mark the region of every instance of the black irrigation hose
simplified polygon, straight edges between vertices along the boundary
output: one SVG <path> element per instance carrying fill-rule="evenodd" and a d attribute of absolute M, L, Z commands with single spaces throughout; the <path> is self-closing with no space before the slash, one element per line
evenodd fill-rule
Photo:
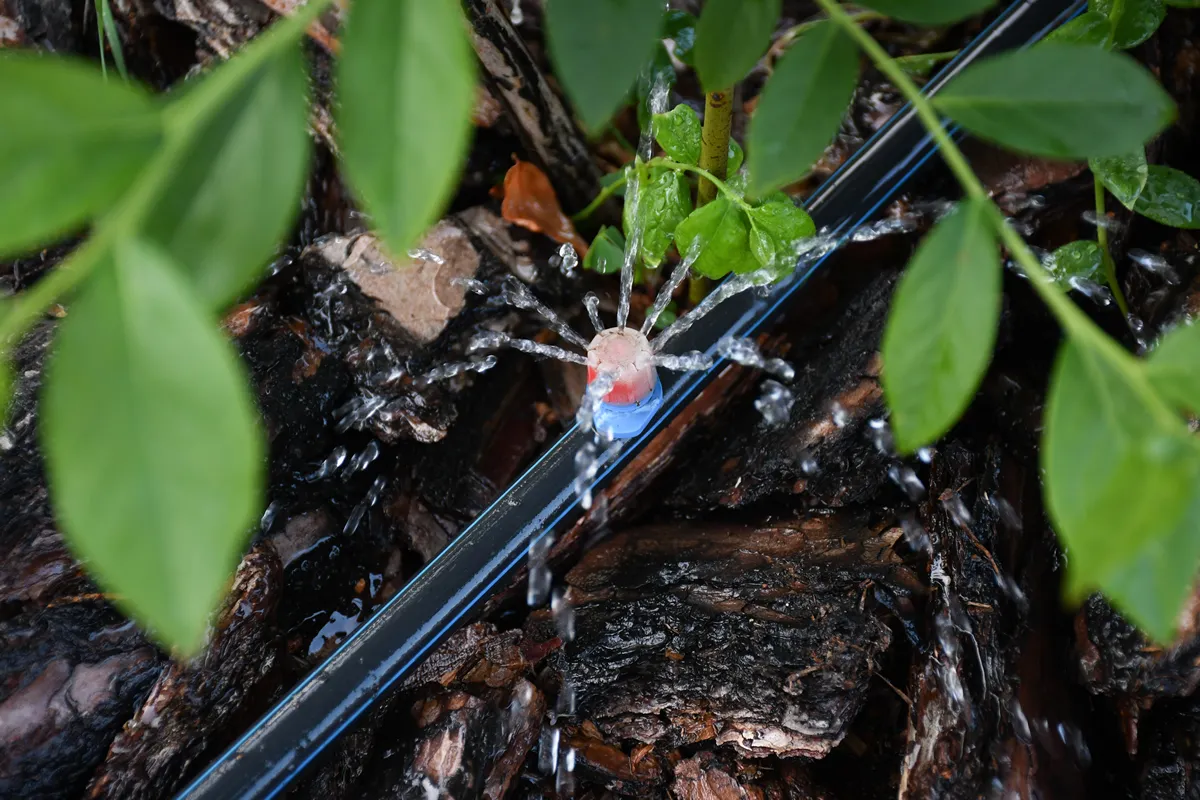
<path fill-rule="evenodd" d="M 527 472 L 337 650 L 179 795 L 188 799 L 271 798 L 284 790 L 320 753 L 478 608 L 520 565 L 530 545 L 549 531 L 562 531 L 579 517 L 581 508 L 572 486 L 576 476 L 575 453 L 592 438 L 575 425 Z M 819 228 L 843 237 L 870 219 L 937 150 L 907 105 L 816 191 L 806 207 Z M 773 287 L 765 297 L 748 291 L 729 299 L 673 341 L 673 352 L 699 350 L 712 354 L 722 336 L 750 337 L 775 323 L 802 284 L 820 265 L 820 260 Z M 983 56 L 1029 44 L 1083 9 L 1084 0 L 1018 0 L 942 69 L 924 90 L 932 94 L 969 64 Z M 713 368 L 703 373 L 663 373 L 663 408 L 643 434 L 601 453 L 592 491 L 598 491 L 650 441 L 721 370 L 724 360 L 719 358 Z"/>

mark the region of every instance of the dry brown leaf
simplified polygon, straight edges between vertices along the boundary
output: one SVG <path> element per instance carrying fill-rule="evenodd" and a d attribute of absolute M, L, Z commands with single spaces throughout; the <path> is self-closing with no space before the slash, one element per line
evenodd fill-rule
<path fill-rule="evenodd" d="M 547 235 L 556 242 L 571 244 L 582 258 L 587 253 L 588 245 L 577 232 L 572 222 L 563 212 L 549 179 L 536 165 L 516 159 L 514 155 L 514 165 L 506 172 L 501 212 L 503 219 L 533 231 Z"/>

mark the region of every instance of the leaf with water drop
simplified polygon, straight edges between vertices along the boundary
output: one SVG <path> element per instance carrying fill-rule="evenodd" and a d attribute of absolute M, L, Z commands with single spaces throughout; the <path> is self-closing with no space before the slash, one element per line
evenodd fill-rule
<path fill-rule="evenodd" d="M 1096 12 L 1104 15 L 1109 19 L 1112 31 L 1112 46 L 1121 49 L 1129 49 L 1147 40 L 1165 19 L 1165 9 L 1162 0 L 1089 0 L 1090 13 Z"/>
<path fill-rule="evenodd" d="M 804 177 L 834 138 L 852 99 L 857 84 L 859 64 L 857 48 L 851 38 L 836 25 L 823 21 L 799 38 L 777 63 L 775 72 L 764 88 L 750 123 L 748 136 L 749 168 L 753 194 L 763 194 Z"/>
<path fill-rule="evenodd" d="M 1195 414 L 1200 413 L 1200 324 L 1184 324 L 1168 332 L 1146 359 L 1146 372 L 1150 381 L 1162 396 L 1179 407 Z"/>
<path fill-rule="evenodd" d="M 216 309 L 231 301 L 258 280 L 299 213 L 311 146 L 307 125 L 307 78 L 300 48 L 293 45 L 266 62 L 203 122 L 152 204 L 142 228 L 144 237 L 166 251 L 209 306 Z M 204 86 L 196 86 L 168 108 L 168 116 L 187 117 L 192 102 L 203 96 Z M 224 81 L 222 71 L 238 66 L 231 62 L 215 69 L 204 81 Z"/>
<path fill-rule="evenodd" d="M 1103 253 L 1097 242 L 1088 240 L 1083 240 L 1069 243 L 1058 248 L 1051 254 L 1050 274 L 1054 281 L 1065 288 L 1070 288 L 1072 279 L 1079 280 L 1095 280 L 1102 270 L 1103 264 Z"/>
<path fill-rule="evenodd" d="M 731 272 L 744 273 L 759 269 L 760 263 L 750 250 L 750 223 L 745 211 L 733 203 L 722 193 L 716 199 L 692 212 L 677 228 L 675 234 L 678 249 L 682 253 L 698 253 L 691 269 L 709 279 L 717 279 Z"/>
<path fill-rule="evenodd" d="M 555 70 L 585 126 L 595 132 L 599 131 L 621 105 L 645 64 L 652 59 L 662 30 L 663 4 L 653 0 L 556 0 L 545 7 L 545 22 L 549 51 Z M 437 74 L 418 69 L 416 75 Z M 439 82 L 426 81 L 435 91 Z"/>
<path fill-rule="evenodd" d="M 1096 11 L 1087 11 L 1052 31 L 1041 42 L 1048 42 L 1092 46 L 1105 46 L 1113 29 L 1107 15 Z"/>
<path fill-rule="evenodd" d="M 602 226 L 594 239 L 583 260 L 583 268 L 602 274 L 607 274 L 619 272 L 624 261 L 625 239 L 617 228 L 609 226 Z"/>
<path fill-rule="evenodd" d="M 775 273 L 776 280 L 786 276 L 793 271 L 796 261 L 796 245 L 800 240 L 815 235 L 815 226 L 810 216 L 802 209 L 797 207 L 790 198 L 780 192 L 770 197 L 761 205 L 747 212 L 751 225 L 750 245 L 752 253 L 762 266 L 771 267 Z"/>
<path fill-rule="evenodd" d="M 1121 155 L 1102 158 L 1092 158 L 1087 161 L 1093 173 L 1116 199 L 1132 211 L 1148 180 L 1149 172 L 1143 149 L 1140 145 L 1132 152 Z"/>
<path fill-rule="evenodd" d="M 742 148 L 735 139 L 730 138 L 728 148 L 726 171 L 727 169 L 727 174 L 735 174 L 744 161 L 745 155 Z"/>
<path fill-rule="evenodd" d="M 652 130 L 655 139 L 671 159 L 684 164 L 694 165 L 698 164 L 701 148 L 702 126 L 696 111 L 686 104 L 679 104 L 669 112 L 653 115 Z"/>
<path fill-rule="evenodd" d="M 694 65 L 705 92 L 719 91 L 729 88 L 746 76 L 766 51 L 780 15 L 781 0 L 707 0 L 697 25 Z"/>
<path fill-rule="evenodd" d="M 117 603 L 179 655 L 191 655 L 202 646 L 210 613 L 221 600 L 261 506 L 264 447 L 246 377 L 234 351 L 185 282 L 181 268 L 151 244 L 127 242 L 91 274 L 59 328 L 43 394 L 42 441 L 45 449 L 52 498 L 67 541 L 105 591 L 115 594 Z"/>
<path fill-rule="evenodd" d="M 882 343 L 884 392 L 892 412 L 891 422 L 899 451 L 909 453 L 936 440 L 951 427 L 971 402 L 992 356 L 1001 304 L 1002 270 L 985 202 L 968 199 L 938 223 L 922 241 L 896 289 Z"/>
<path fill-rule="evenodd" d="M 632 232 L 638 225 L 642 229 L 640 256 L 647 267 L 656 268 L 662 261 L 668 248 L 674 240 L 676 228 L 692 211 L 691 189 L 682 174 L 664 167 L 651 167 L 646 171 L 647 177 L 639 188 L 636 203 L 626 201 L 623 210 L 623 224 L 628 237 L 632 239 Z"/>
<path fill-rule="evenodd" d="M 1139 363 L 1111 343 L 1070 339 L 1062 346 L 1052 378 L 1047 402 L 1041 455 L 1048 510 L 1069 557 L 1066 591 L 1071 600 L 1079 600 L 1092 590 L 1101 590 L 1123 612 L 1160 643 L 1173 638 L 1181 607 L 1192 589 L 1200 553 L 1200 451 L 1181 420 L 1172 414 L 1153 391 Z"/>
<path fill-rule="evenodd" d="M 5 109 L 5 120 L 0 126 L 0 174 L 4 175 L 0 199 L 0 255 L 13 255 L 48 243 L 110 208 L 122 196 L 157 149 L 162 137 L 161 115 L 149 94 L 134 85 L 105 80 L 98 71 L 86 63 L 29 52 L 5 51 L 0 59 L 0 108 Z"/>
<path fill-rule="evenodd" d="M 1067 44 L 1047 43 L 1028 49 L 987 58 L 968 67 L 945 87 L 933 100 L 938 109 L 972 133 L 1013 150 L 1051 158 L 1074 159 L 1120 155 L 1133 151 L 1166 127 L 1176 115 L 1174 103 L 1153 75 L 1127 55 Z"/>
<path fill-rule="evenodd" d="M 1165 225 L 1176 228 L 1195 229 L 1200 228 L 1200 182 L 1180 170 L 1160 165 L 1150 165 L 1145 186 L 1133 205 L 1133 211 Z"/>
<path fill-rule="evenodd" d="M 471 116 L 476 96 L 475 55 L 467 37 L 468 28 L 458 0 L 356 0 L 344 25 L 342 55 L 338 60 L 339 128 L 343 149 L 342 161 L 351 186 L 392 254 L 403 255 L 438 217 L 454 191 L 471 136 Z M 569 0 L 554 6 L 570 6 Z"/>
<path fill-rule="evenodd" d="M 944 25 L 962 20 L 980 13 L 993 5 L 997 0 L 866 0 L 859 5 L 882 13 L 894 19 L 921 25 Z"/>

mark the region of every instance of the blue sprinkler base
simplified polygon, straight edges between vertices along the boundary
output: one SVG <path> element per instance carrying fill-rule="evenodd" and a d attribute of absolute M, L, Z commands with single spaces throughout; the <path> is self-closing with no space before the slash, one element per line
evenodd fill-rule
<path fill-rule="evenodd" d="M 594 417 L 595 430 L 605 433 L 616 441 L 633 438 L 643 432 L 651 420 L 662 406 L 663 394 L 661 383 L 656 376 L 654 386 L 650 394 L 640 402 L 629 404 L 619 404 L 601 403 Z"/>

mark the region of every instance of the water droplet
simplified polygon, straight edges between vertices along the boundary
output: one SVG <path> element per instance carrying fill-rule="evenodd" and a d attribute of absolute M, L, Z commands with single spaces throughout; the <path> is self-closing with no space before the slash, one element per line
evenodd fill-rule
<path fill-rule="evenodd" d="M 574 607 L 561 588 L 554 588 L 551 598 L 551 610 L 559 637 L 565 642 L 572 642 L 575 636 L 575 614 Z"/>
<path fill-rule="evenodd" d="M 833 424 L 838 428 L 843 428 L 849 423 L 850 417 L 847 411 L 840 403 L 835 401 L 831 404 L 830 411 Z"/>
<path fill-rule="evenodd" d="M 1079 292 L 1098 304 L 1105 307 L 1111 304 L 1113 300 L 1112 295 L 1108 288 L 1094 281 L 1076 276 L 1072 276 L 1068 281 L 1068 285 L 1074 290 Z"/>
<path fill-rule="evenodd" d="M 560 730 L 555 726 L 544 726 L 539 737 L 538 752 L 538 771 L 545 775 L 551 775 L 557 773 Z"/>
<path fill-rule="evenodd" d="M 260 529 L 264 534 L 269 532 L 275 519 L 279 509 L 278 503 L 273 500 L 264 511 L 260 520 Z"/>
<path fill-rule="evenodd" d="M 917 450 L 916 455 L 921 462 L 926 464 L 930 464 L 936 451 L 933 447 L 923 447 Z"/>
<path fill-rule="evenodd" d="M 868 426 L 872 441 L 878 451 L 884 455 L 894 455 L 894 438 L 886 419 L 873 419 L 868 421 Z"/>
<path fill-rule="evenodd" d="M 973 522 L 972 516 L 963 501 L 960 495 L 956 493 L 952 493 L 942 499 L 942 503 L 956 525 L 965 528 L 969 528 Z"/>
<path fill-rule="evenodd" d="M 1129 259 L 1143 269 L 1159 276 L 1167 283 L 1171 285 L 1176 285 L 1180 283 L 1180 276 L 1164 257 L 1138 249 L 1133 249 L 1128 252 Z"/>
<path fill-rule="evenodd" d="M 598 333 L 604 330 L 603 324 L 599 314 L 600 298 L 593 292 L 589 292 L 583 297 L 583 302 L 594 330 Z"/>
<path fill-rule="evenodd" d="M 761 395 L 754 402 L 755 407 L 763 417 L 768 427 L 775 427 L 783 424 L 788 420 L 795 399 L 792 393 L 781 384 L 773 380 L 768 379 L 763 382 Z"/>
<path fill-rule="evenodd" d="M 521 0 L 512 0 L 511 10 L 509 16 L 512 26 L 520 26 L 524 21 L 524 15 L 521 6 Z"/>
<path fill-rule="evenodd" d="M 573 276 L 575 268 L 579 265 L 579 259 L 578 254 L 572 245 L 568 243 L 563 243 L 558 250 L 558 254 L 560 261 L 560 269 L 563 275 L 567 277 Z"/>
<path fill-rule="evenodd" d="M 913 551 L 932 555 L 932 544 L 928 533 L 912 515 L 906 515 L 900 519 L 906 542 Z"/>
<path fill-rule="evenodd" d="M 905 464 L 893 463 L 888 468 L 888 477 L 903 490 L 910 500 L 917 501 L 925 495 L 925 487 L 913 469 Z"/>

